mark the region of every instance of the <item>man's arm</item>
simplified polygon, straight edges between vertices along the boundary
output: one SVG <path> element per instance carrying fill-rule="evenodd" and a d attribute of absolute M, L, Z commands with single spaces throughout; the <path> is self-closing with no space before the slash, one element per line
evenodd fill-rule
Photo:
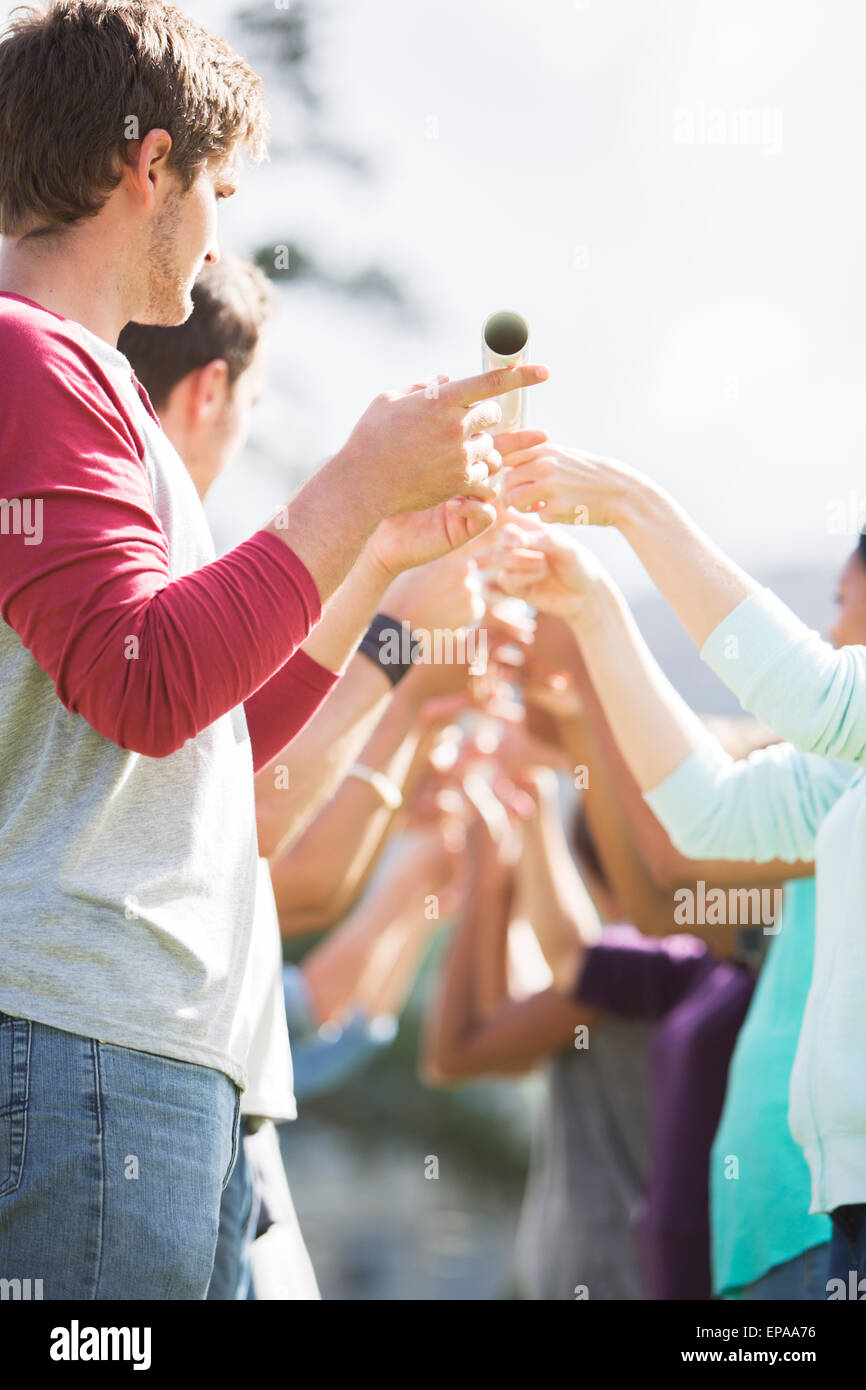
<path fill-rule="evenodd" d="M 33 338 L 11 332 L 3 345 L 4 407 L 0 421 L 0 491 L 12 509 L 39 511 L 45 525 L 38 544 L 19 527 L 5 532 L 0 543 L 0 613 L 54 682 L 60 700 L 113 742 L 153 757 L 166 756 L 260 688 L 296 650 L 320 616 L 320 603 L 334 592 L 383 516 L 435 504 L 461 491 L 483 501 L 492 495 L 485 460 L 496 455 L 485 427 L 498 419 L 494 402 L 472 409 L 467 397 L 542 380 L 547 373 L 528 369 L 444 388 L 439 399 L 427 399 L 421 389 L 375 401 L 344 450 L 303 487 L 285 511 L 286 529 L 272 524 L 218 560 L 176 580 L 172 578 L 167 545 L 142 464 L 143 444 L 129 412 L 100 368 L 74 341 L 58 330 Z M 400 437 L 409 442 L 412 468 L 394 466 Z"/>
<path fill-rule="evenodd" d="M 300 648 L 245 704 L 256 774 L 269 767 L 295 741 L 324 704 L 345 671 L 393 579 L 367 543 L 348 576 L 323 611 L 321 619 Z M 338 736 L 341 728 L 332 715 L 324 719 L 303 750 L 304 756 L 316 755 L 318 734 L 330 732 Z M 389 683 L 384 674 L 373 681 L 361 681 L 359 686 L 377 702 Z M 365 708 L 352 700 L 337 707 L 336 713 L 363 718 Z M 275 781 L 260 783 L 262 800 L 281 785 L 278 773 Z M 285 795 L 279 803 L 270 798 L 270 821 L 274 819 L 279 805 L 286 810 Z M 268 855 L 276 847 L 273 841 L 274 825 L 265 840 L 271 848 L 260 851 Z M 310 796 L 316 796 L 317 779 L 308 777 Z M 302 762 L 297 753 L 290 758 L 297 772 Z M 287 823 L 279 833 L 280 841 L 290 831 Z M 260 834 L 266 815 L 262 808 L 260 812 Z M 327 768 L 317 763 L 315 770 L 327 773 Z M 475 518 L 479 525 L 487 524 L 483 516 Z M 297 783 L 293 789 L 293 802 L 297 803 Z M 352 682 L 356 695 L 360 682 Z M 307 812 L 308 818 L 315 809 L 314 803 Z"/>

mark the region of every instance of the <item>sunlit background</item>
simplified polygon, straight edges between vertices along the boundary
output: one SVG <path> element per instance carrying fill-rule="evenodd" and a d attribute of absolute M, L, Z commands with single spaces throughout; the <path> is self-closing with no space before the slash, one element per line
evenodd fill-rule
<path fill-rule="evenodd" d="M 274 124 L 272 163 L 250 174 L 224 221 L 225 244 L 266 257 L 282 244 L 293 251 L 273 343 L 272 383 L 248 466 L 226 480 L 212 506 L 222 543 L 242 537 L 295 480 L 340 443 L 373 393 L 437 369 L 460 375 L 477 370 L 480 322 L 495 307 L 514 307 L 531 322 L 534 355 L 551 367 L 551 381 L 532 395 L 531 416 L 557 440 L 620 456 L 659 477 L 744 565 L 760 572 L 813 566 L 823 602 L 847 540 L 833 532 L 841 502 L 866 512 L 863 291 L 864 155 L 866 127 L 862 80 L 866 9 L 854 0 L 532 0 L 442 0 L 434 6 L 403 0 L 330 0 L 237 8 L 210 0 L 186 8 L 230 36 L 266 76 Z M 633 593 L 644 581 L 621 545 L 609 547 L 622 580 Z"/>
<path fill-rule="evenodd" d="M 225 245 L 257 255 L 282 286 L 273 337 L 271 385 L 246 462 L 216 488 L 209 508 L 221 549 L 244 537 L 314 465 L 336 449 L 375 392 L 440 369 L 456 375 L 478 370 L 480 324 L 493 308 L 514 307 L 531 322 L 533 355 L 551 367 L 551 382 L 533 392 L 530 416 L 557 440 L 623 458 L 658 477 L 742 564 L 774 586 L 814 625 L 824 628 L 831 613 L 834 575 L 866 513 L 866 452 L 863 222 L 866 113 L 861 95 L 866 8 L 849 0 L 443 0 L 435 6 L 404 0 L 327 0 L 238 6 L 212 0 L 186 8 L 230 37 L 266 77 L 274 130 L 270 164 L 247 173 L 242 191 L 224 214 Z M 731 708 L 725 691 L 697 664 L 674 619 L 653 601 L 640 607 L 648 634 L 691 698 L 711 710 Z M 632 598 L 649 591 L 644 573 L 617 536 L 592 535 Z"/>
<path fill-rule="evenodd" d="M 778 589 L 806 619 L 822 627 L 830 617 L 834 576 L 866 515 L 864 275 L 866 6 L 859 0 L 637 0 L 299 0 L 242 7 L 224 0 L 186 0 L 184 9 L 231 40 L 265 77 L 274 126 L 270 162 L 245 173 L 239 194 L 222 213 L 222 244 L 255 257 L 280 287 L 270 346 L 271 376 L 245 459 L 214 489 L 208 505 L 220 551 L 248 535 L 345 437 L 373 394 L 439 370 L 458 376 L 479 370 L 481 322 L 495 308 L 514 308 L 530 321 L 534 359 L 550 365 L 551 381 L 531 394 L 530 417 L 558 441 L 621 457 L 656 476 L 742 564 Z M 396 1053 L 336 1107 L 319 1106 L 286 1142 L 290 1176 L 324 1291 L 334 1297 L 507 1297 L 509 1259 L 525 1152 L 526 1089 L 474 1088 L 474 1099 L 426 1098 L 409 1082 L 414 1042 L 410 1028 Z M 638 605 L 646 631 L 685 692 L 704 709 L 728 709 L 726 694 L 698 664 L 618 536 L 590 536 Z M 460 1181 L 419 1184 L 417 1165 L 440 1138 L 447 1125 Z"/>

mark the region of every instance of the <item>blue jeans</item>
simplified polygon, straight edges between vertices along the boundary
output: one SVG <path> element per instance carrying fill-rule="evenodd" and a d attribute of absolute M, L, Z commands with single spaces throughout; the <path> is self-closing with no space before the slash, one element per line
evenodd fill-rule
<path fill-rule="evenodd" d="M 845 1297 L 862 1301 L 866 1296 L 866 1204 L 858 1204 L 839 1207 L 832 1211 L 833 1231 L 831 1240 L 828 1279 L 844 1281 Z"/>
<path fill-rule="evenodd" d="M 57 1300 L 204 1300 L 213 1264 L 222 1189 L 230 1176 L 238 1140 L 239 1092 L 228 1077 L 215 1070 L 113 1045 L 0 1013 L 0 1278 L 42 1280 L 42 1298 Z"/>
<path fill-rule="evenodd" d="M 241 1140 L 238 1146 L 237 1159 L 230 1178 L 222 1194 L 219 1218 L 219 1230 L 213 1269 L 207 1295 L 208 1300 L 246 1300 L 255 1297 L 252 1285 L 252 1245 L 255 1238 L 261 1204 L 261 1199 L 255 1185 L 252 1171 L 246 1157 L 243 1141 L 245 1126 L 242 1119 L 240 1128 Z"/>
<path fill-rule="evenodd" d="M 807 1250 L 792 1259 L 772 1268 L 765 1274 L 739 1291 L 739 1297 L 746 1301 L 761 1300 L 798 1301 L 812 1300 L 821 1301 L 826 1299 L 830 1244 L 826 1242 Z"/>

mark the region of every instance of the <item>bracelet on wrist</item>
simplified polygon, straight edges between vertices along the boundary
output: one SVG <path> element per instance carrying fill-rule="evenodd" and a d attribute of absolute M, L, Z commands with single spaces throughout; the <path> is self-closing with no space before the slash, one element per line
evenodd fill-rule
<path fill-rule="evenodd" d="M 393 811 L 399 809 L 403 803 L 402 793 L 393 780 L 383 773 L 360 763 L 355 763 L 347 770 L 346 777 L 354 777 L 365 781 L 375 789 L 386 806 Z"/>

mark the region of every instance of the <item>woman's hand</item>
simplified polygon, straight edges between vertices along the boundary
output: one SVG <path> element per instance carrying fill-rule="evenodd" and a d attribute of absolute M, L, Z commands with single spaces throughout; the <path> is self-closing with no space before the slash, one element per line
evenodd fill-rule
<path fill-rule="evenodd" d="M 620 462 L 546 443 L 509 455 L 503 486 L 503 501 L 520 512 L 541 512 L 545 521 L 572 524 L 610 526 L 620 525 L 634 496 L 651 485 L 648 477 Z"/>
<path fill-rule="evenodd" d="M 521 598 L 542 612 L 561 617 L 568 621 L 577 621 L 588 598 L 609 580 L 603 565 L 589 550 L 570 537 L 566 538 L 546 529 L 533 530 L 527 544 L 523 544 L 514 526 L 505 545 L 491 557 L 501 567 L 496 586 L 507 594 Z"/>

